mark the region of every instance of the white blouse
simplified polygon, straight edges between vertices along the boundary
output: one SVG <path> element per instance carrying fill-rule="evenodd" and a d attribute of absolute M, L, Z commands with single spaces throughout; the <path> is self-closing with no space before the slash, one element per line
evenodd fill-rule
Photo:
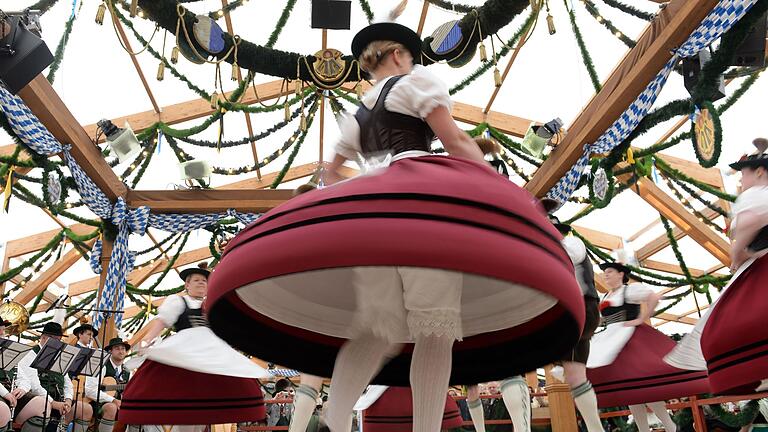
<path fill-rule="evenodd" d="M 425 119 L 436 107 L 443 106 L 451 110 L 452 104 L 447 85 L 423 66 L 416 64 L 410 74 L 403 77 L 391 88 L 384 103 L 387 110 L 421 119 Z M 346 158 L 352 160 L 357 160 L 357 154 L 361 152 L 360 139 L 360 127 L 354 115 L 344 114 L 339 122 L 341 136 L 335 147 L 335 151 Z M 392 76 L 380 81 L 363 96 L 362 102 L 369 110 L 374 107 L 385 84 Z"/>
<path fill-rule="evenodd" d="M 187 295 L 181 296 L 175 295 L 167 298 L 158 308 L 158 317 L 169 327 L 174 325 L 185 309 L 185 301 L 190 309 L 198 309 L 202 307 L 202 300 L 195 299 Z"/>
<path fill-rule="evenodd" d="M 768 187 L 764 186 L 756 186 L 748 189 L 743 192 L 738 196 L 736 201 L 732 208 L 732 215 L 731 230 L 735 231 L 737 225 L 739 213 L 749 211 L 757 214 L 757 216 L 764 217 L 768 216 Z"/>
<path fill-rule="evenodd" d="M 653 294 L 653 290 L 644 284 L 640 283 L 631 283 L 631 284 L 623 286 L 609 293 L 603 300 L 603 302 L 608 302 L 612 307 L 623 306 L 625 297 L 624 293 L 625 289 L 628 289 L 626 296 L 627 303 L 638 304 L 645 302 L 649 295 Z"/>
<path fill-rule="evenodd" d="M 585 258 L 587 254 L 586 247 L 582 240 L 577 237 L 573 236 L 567 236 L 562 239 L 562 244 L 573 264 L 576 265 L 582 262 Z"/>

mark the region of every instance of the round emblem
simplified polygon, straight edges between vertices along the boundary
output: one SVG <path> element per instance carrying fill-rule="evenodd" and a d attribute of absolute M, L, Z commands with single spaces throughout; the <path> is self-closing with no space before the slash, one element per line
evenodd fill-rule
<path fill-rule="evenodd" d="M 196 15 L 197 22 L 193 26 L 193 31 L 196 42 L 211 54 L 217 54 L 224 50 L 225 45 L 224 32 L 220 26 L 210 17 L 203 15 Z"/>
<path fill-rule="evenodd" d="M 601 167 L 595 171 L 593 179 L 593 189 L 595 197 L 601 201 L 605 199 L 608 189 L 608 179 L 605 170 Z"/>
<path fill-rule="evenodd" d="M 48 179 L 47 190 L 50 202 L 54 204 L 60 200 L 61 196 L 61 183 L 58 174 L 55 172 L 51 172 Z"/>
<path fill-rule="evenodd" d="M 718 161 L 721 150 L 722 131 L 717 111 L 710 102 L 704 102 L 698 110 L 694 113 L 693 117 L 691 134 L 695 152 L 700 164 L 704 167 L 713 167 Z"/>
<path fill-rule="evenodd" d="M 450 21 L 439 26 L 432 34 L 432 41 L 430 42 L 430 46 L 433 52 L 439 55 L 444 55 L 448 54 L 457 48 L 461 44 L 463 37 L 461 29 L 459 26 L 459 21 Z"/>
<path fill-rule="evenodd" d="M 345 70 L 346 62 L 342 58 L 342 54 L 340 51 L 333 49 L 325 49 L 315 53 L 315 61 L 313 64 L 313 71 L 317 79 L 324 83 L 331 83 L 337 81 L 341 77 Z"/>

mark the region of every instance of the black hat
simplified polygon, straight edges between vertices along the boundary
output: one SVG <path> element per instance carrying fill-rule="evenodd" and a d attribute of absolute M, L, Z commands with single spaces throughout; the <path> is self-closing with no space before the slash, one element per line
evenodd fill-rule
<path fill-rule="evenodd" d="M 125 346 L 126 351 L 130 350 L 132 346 L 128 343 L 124 341 L 119 337 L 116 337 L 111 339 L 109 343 L 105 348 L 106 350 L 110 350 L 115 346 L 121 345 Z"/>
<path fill-rule="evenodd" d="M 64 336 L 62 325 L 58 323 L 52 322 L 48 322 L 43 326 L 42 334 L 46 335 L 55 336 Z"/>
<path fill-rule="evenodd" d="M 413 57 L 413 64 L 421 64 L 421 51 L 422 41 L 418 34 L 409 28 L 403 25 L 391 22 L 381 22 L 372 24 L 362 29 L 354 36 L 351 47 L 353 56 L 358 59 L 367 46 L 372 42 L 377 41 L 392 41 L 400 43 L 408 49 Z"/>
<path fill-rule="evenodd" d="M 180 272 L 180 278 L 185 282 L 190 275 L 196 274 L 204 275 L 207 279 L 210 275 L 210 271 L 206 268 L 208 267 L 207 263 L 202 263 L 197 266 L 188 268 Z"/>
<path fill-rule="evenodd" d="M 768 139 L 764 138 L 758 138 L 752 141 L 759 151 L 754 154 L 741 156 L 740 160 L 729 165 L 732 169 L 740 171 L 744 168 L 751 168 L 764 167 L 768 170 L 768 154 L 766 151 L 768 148 Z"/>
<path fill-rule="evenodd" d="M 599 265 L 599 268 L 604 271 L 609 268 L 612 268 L 624 274 L 623 281 L 625 283 L 629 282 L 629 277 L 631 273 L 631 269 L 624 264 L 617 262 L 607 262 Z"/>
<path fill-rule="evenodd" d="M 7 327 L 13 324 L 12 322 L 3 318 L 0 318 L 0 326 Z"/>
<path fill-rule="evenodd" d="M 78 327 L 73 330 L 73 335 L 78 336 L 83 332 L 88 330 L 92 331 L 94 337 L 98 336 L 98 330 L 88 323 L 83 323 Z"/>

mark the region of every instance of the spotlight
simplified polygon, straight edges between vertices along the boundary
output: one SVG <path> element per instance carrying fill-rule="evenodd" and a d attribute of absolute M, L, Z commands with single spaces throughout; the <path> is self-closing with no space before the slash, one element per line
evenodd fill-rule
<path fill-rule="evenodd" d="M 104 119 L 97 122 L 97 125 L 106 136 L 107 142 L 111 150 L 118 158 L 120 163 L 124 162 L 139 153 L 142 149 L 134 133 L 126 121 L 125 128 L 117 128 L 111 121 Z"/>
<path fill-rule="evenodd" d="M 206 178 L 210 177 L 212 173 L 212 169 L 208 161 L 202 160 L 193 160 L 191 161 L 180 163 L 180 170 L 181 178 L 186 181 Z"/>
<path fill-rule="evenodd" d="M 0 9 L 0 79 L 11 93 L 16 94 L 41 72 L 53 62 L 53 55 L 40 37 L 39 11 L 28 10 L 16 13 L 5 13 Z"/>
<path fill-rule="evenodd" d="M 538 125 L 532 122 L 529 127 L 523 140 L 522 145 L 523 149 L 531 155 L 540 158 L 548 142 L 561 130 L 563 123 L 560 118 L 556 118 L 543 125 Z"/>

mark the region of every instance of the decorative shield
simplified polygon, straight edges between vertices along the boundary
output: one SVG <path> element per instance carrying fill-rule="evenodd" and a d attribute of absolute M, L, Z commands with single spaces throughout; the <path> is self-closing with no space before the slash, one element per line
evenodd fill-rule
<path fill-rule="evenodd" d="M 593 183 L 593 189 L 595 197 L 601 201 L 605 200 L 606 195 L 608 190 L 608 179 L 605 171 L 601 166 L 594 172 Z"/>
<path fill-rule="evenodd" d="M 430 46 L 433 52 L 439 55 L 447 55 L 456 49 L 461 43 L 463 39 L 461 28 L 459 26 L 459 21 L 457 20 L 445 23 L 438 27 L 432 34 L 432 41 L 430 42 Z"/>
<path fill-rule="evenodd" d="M 711 167 L 717 164 L 721 150 L 722 131 L 718 115 L 713 105 L 709 102 L 704 102 L 701 107 L 696 110 L 693 115 L 692 130 L 692 139 L 697 158 L 703 167 Z"/>
<path fill-rule="evenodd" d="M 60 200 L 62 191 L 61 187 L 61 183 L 58 174 L 55 172 L 51 172 L 48 179 L 47 188 L 47 192 L 51 203 L 56 204 Z"/>
<path fill-rule="evenodd" d="M 217 54 L 224 50 L 225 45 L 224 32 L 220 26 L 210 17 L 203 15 L 196 15 L 196 22 L 193 27 L 193 31 L 196 42 L 208 52 L 212 54 Z"/>
<path fill-rule="evenodd" d="M 331 83 L 337 81 L 345 71 L 346 62 L 342 58 L 342 54 L 340 51 L 333 49 L 327 49 L 316 52 L 315 55 L 316 60 L 313 64 L 314 75 L 323 83 Z"/>

